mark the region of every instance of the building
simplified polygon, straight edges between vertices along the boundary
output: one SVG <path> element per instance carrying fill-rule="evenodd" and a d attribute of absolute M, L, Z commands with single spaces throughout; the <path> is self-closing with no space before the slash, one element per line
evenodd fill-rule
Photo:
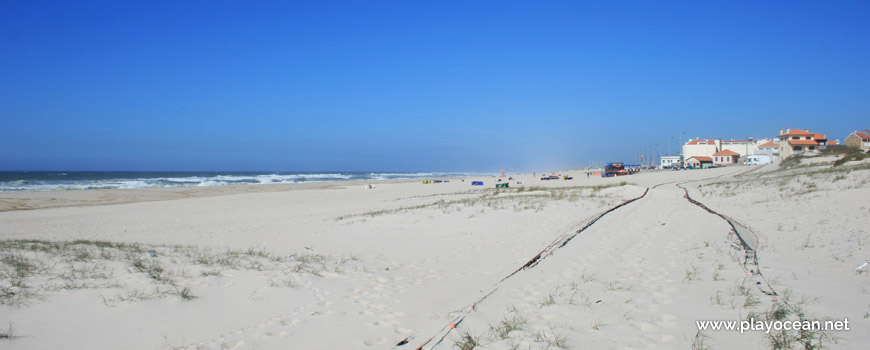
<path fill-rule="evenodd" d="M 753 154 L 757 148 L 757 143 L 753 140 L 720 140 L 720 151 L 729 150 L 736 153 L 741 156 L 744 156 Z"/>
<path fill-rule="evenodd" d="M 775 142 L 768 142 L 758 146 L 756 150 L 753 155 L 758 156 L 763 156 L 767 157 L 771 161 L 775 161 L 779 160 L 779 144 Z"/>
<path fill-rule="evenodd" d="M 870 150 L 870 130 L 865 130 L 861 131 L 855 131 L 846 138 L 844 142 L 845 145 L 851 147 L 859 148 L 865 151 Z"/>
<path fill-rule="evenodd" d="M 682 150 L 684 159 L 688 160 L 689 157 L 698 156 L 710 157 L 715 153 L 719 151 L 719 140 L 699 139 L 693 139 L 695 140 L 690 140 L 682 146 Z"/>
<path fill-rule="evenodd" d="M 786 128 L 784 131 L 780 128 L 779 141 L 779 152 L 782 159 L 808 151 L 818 150 L 821 140 L 826 147 L 826 139 L 815 140 L 815 136 L 824 137 L 821 134 L 809 132 L 808 128 L 803 130 Z"/>
<path fill-rule="evenodd" d="M 826 136 L 822 134 L 818 133 L 814 133 L 813 140 L 817 142 L 818 144 L 818 149 L 825 149 L 828 143 Z"/>
<path fill-rule="evenodd" d="M 682 165 L 680 160 L 680 156 L 663 156 L 661 157 L 660 158 L 660 166 L 661 168 L 665 168 L 674 167 L 674 166 L 679 167 Z"/>
<path fill-rule="evenodd" d="M 699 156 L 692 156 L 685 160 L 686 167 L 699 168 L 704 169 L 702 168 L 707 168 L 713 165 L 713 160 L 711 157 Z"/>
<path fill-rule="evenodd" d="M 719 152 L 713 154 L 713 164 L 719 164 L 726 165 L 737 164 L 739 159 L 741 155 L 736 152 L 726 149 Z"/>

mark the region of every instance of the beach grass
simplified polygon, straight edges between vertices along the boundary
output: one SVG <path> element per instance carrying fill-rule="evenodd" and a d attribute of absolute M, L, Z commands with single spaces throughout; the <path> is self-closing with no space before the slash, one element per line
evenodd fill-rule
<path fill-rule="evenodd" d="M 309 252 L 284 256 L 278 256 L 261 249 L 235 250 L 216 250 L 195 246 L 173 245 L 151 245 L 136 243 L 82 240 L 68 241 L 26 240 L 2 240 L 0 244 L 0 305 L 23 306 L 40 299 L 49 293 L 64 290 L 93 289 L 116 294 L 111 297 L 102 296 L 104 304 L 110 306 L 119 302 L 151 300 L 174 296 L 186 301 L 195 300 L 196 296 L 191 283 L 210 278 L 220 278 L 227 270 L 247 270 L 263 272 L 268 280 L 267 285 L 273 287 L 293 287 L 297 285 L 296 279 L 302 275 L 324 276 L 325 273 L 339 271 L 338 266 L 353 262 L 359 258 L 338 258 Z"/>
<path fill-rule="evenodd" d="M 338 221 L 357 218 L 371 218 L 379 216 L 402 213 L 410 211 L 428 209 L 440 209 L 447 212 L 455 208 L 463 208 L 480 207 L 492 209 L 512 209 L 516 211 L 532 210 L 536 212 L 542 211 L 547 203 L 555 201 L 566 201 L 575 202 L 581 200 L 595 200 L 605 204 L 609 204 L 608 200 L 614 199 L 612 194 L 602 193 L 605 189 L 634 185 L 624 181 L 617 183 L 604 185 L 555 187 L 525 186 L 502 188 L 493 188 L 463 192 L 462 195 L 469 195 L 473 197 L 454 199 L 441 199 L 425 203 L 370 211 L 363 213 L 339 216 L 334 219 Z"/>

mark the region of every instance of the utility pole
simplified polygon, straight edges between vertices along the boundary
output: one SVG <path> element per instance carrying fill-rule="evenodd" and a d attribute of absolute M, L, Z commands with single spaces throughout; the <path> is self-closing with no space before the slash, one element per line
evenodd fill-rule
<path fill-rule="evenodd" d="M 680 160 L 683 161 L 685 160 L 681 158 L 685 157 L 684 156 L 682 146 L 683 148 L 683 143 L 682 141 L 683 137 L 685 134 L 685 132 L 681 132 L 679 143 L 680 150 L 679 155 L 680 153 Z"/>

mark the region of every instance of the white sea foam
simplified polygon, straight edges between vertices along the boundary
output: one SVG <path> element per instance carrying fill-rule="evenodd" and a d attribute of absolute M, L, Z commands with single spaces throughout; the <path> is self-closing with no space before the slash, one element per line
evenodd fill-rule
<path fill-rule="evenodd" d="M 36 191 L 145 188 L 160 187 L 197 187 L 248 184 L 271 184 L 357 180 L 373 180 L 454 177 L 461 176 L 477 176 L 483 174 L 475 173 L 427 172 L 404 173 L 394 172 L 346 172 L 304 173 L 217 173 L 192 175 L 181 173 L 154 173 L 132 172 L 106 173 L 97 172 L 91 173 L 75 173 L 9 172 L 0 174 L 0 191 Z"/>

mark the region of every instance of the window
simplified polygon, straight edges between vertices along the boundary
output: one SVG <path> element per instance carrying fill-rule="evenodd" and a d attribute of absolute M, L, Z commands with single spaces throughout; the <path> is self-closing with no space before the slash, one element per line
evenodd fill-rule
<path fill-rule="evenodd" d="M 792 139 L 797 140 L 801 139 L 800 138 L 799 136 L 793 136 Z"/>
<path fill-rule="evenodd" d="M 801 146 L 794 146 L 793 149 L 793 151 L 800 151 L 802 150 Z"/>
<path fill-rule="evenodd" d="M 810 146 L 809 149 L 809 150 L 813 150 L 816 148 L 814 146 Z"/>

